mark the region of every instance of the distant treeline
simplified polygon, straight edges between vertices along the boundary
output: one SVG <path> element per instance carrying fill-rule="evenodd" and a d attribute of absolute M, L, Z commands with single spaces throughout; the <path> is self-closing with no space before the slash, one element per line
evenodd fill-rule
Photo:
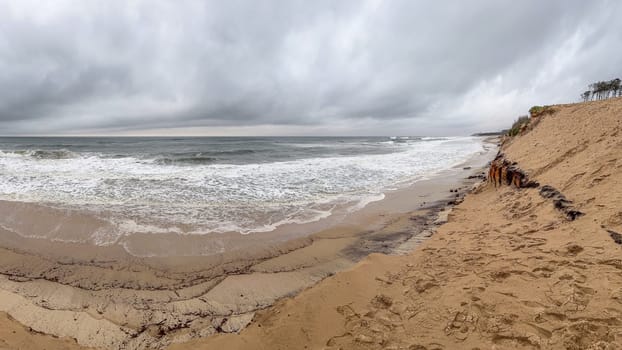
<path fill-rule="evenodd" d="M 502 131 L 485 132 L 481 132 L 472 134 L 471 136 L 483 137 L 486 136 L 498 136 L 503 135 L 507 133 L 507 130 L 500 130 Z"/>
<path fill-rule="evenodd" d="M 581 99 L 585 102 L 595 100 L 601 100 L 609 98 L 614 97 L 622 96 L 621 81 L 619 78 L 608 81 L 601 81 L 593 83 L 589 85 L 590 90 L 588 90 L 581 94 Z"/>

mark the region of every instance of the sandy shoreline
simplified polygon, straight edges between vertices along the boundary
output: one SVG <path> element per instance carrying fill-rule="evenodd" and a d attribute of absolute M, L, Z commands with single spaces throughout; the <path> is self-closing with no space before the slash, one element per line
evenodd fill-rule
<path fill-rule="evenodd" d="M 20 341 L 32 341 L 32 350 L 42 343 L 78 345 L 71 341 L 33 333 L 17 322 L 40 332 L 77 339 L 78 344 L 107 348 L 232 349 L 595 349 L 622 349 L 622 210 L 622 178 L 618 175 L 622 166 L 622 98 L 605 101 L 553 106 L 554 112 L 534 118 L 520 136 L 506 140 L 501 149 L 507 161 L 516 163 L 537 186 L 522 188 L 472 180 L 476 187 L 449 211 L 436 212 L 438 200 L 448 201 L 447 190 L 460 182 L 463 190 L 473 186 L 459 181 L 468 171 L 456 168 L 463 175 L 435 179 L 436 183 L 388 195 L 385 201 L 369 204 L 369 213 L 307 237 L 289 241 L 292 246 L 260 251 L 266 255 L 207 263 L 207 257 L 187 257 L 160 259 L 129 258 L 112 261 L 100 258 L 87 262 L 78 258 L 84 251 L 65 261 L 16 251 L 19 239 L 2 245 L 14 244 L 12 249 L 3 248 L 0 264 L 4 269 L 0 286 L 0 323 L 17 332 L 3 340 L 2 346 L 15 349 Z M 396 255 L 369 253 L 374 251 L 403 253 Z M 431 226 L 432 219 L 443 225 Z"/>
<path fill-rule="evenodd" d="M 484 165 L 495 149 L 489 146 L 489 152 L 431 179 L 417 182 L 414 186 L 387 194 L 384 200 L 370 204 L 358 212 L 304 228 L 282 227 L 292 235 L 284 235 L 283 231 L 239 237 L 176 237 L 176 244 L 195 246 L 222 244 L 237 248 L 222 254 L 194 256 L 139 257 L 128 254 L 121 246 L 98 247 L 86 244 L 58 242 L 37 238 L 25 238 L 2 228 L 0 236 L 0 312 L 0 321 L 10 324 L 18 322 L 33 331 L 77 340 L 80 345 L 111 349 L 160 348 L 174 342 L 182 342 L 216 333 L 237 331 L 250 322 L 257 310 L 264 309 L 283 297 L 290 296 L 341 270 L 348 268 L 372 252 L 407 252 L 422 240 L 417 234 L 429 232 L 428 228 L 440 209 L 456 194 L 448 192 L 450 188 L 468 189 L 476 180 L 461 180 Z M 2 202 L 0 212 L 9 213 L 18 219 L 40 214 L 42 209 L 24 204 L 15 212 L 15 203 Z M 171 247 L 171 240 L 137 236 L 136 246 L 150 244 L 154 247 Z M 22 230 L 45 231 L 46 220 L 24 220 Z M 64 224 L 83 228 L 86 221 L 75 217 Z M 19 341 L 19 337 L 6 340 Z"/>
<path fill-rule="evenodd" d="M 514 161 L 540 186 L 536 188 L 497 187 L 485 182 L 450 213 L 448 221 L 411 254 L 400 256 L 373 254 L 346 271 L 337 274 L 292 298 L 281 301 L 273 307 L 257 313 L 251 325 L 239 334 L 220 334 L 210 338 L 172 346 L 173 349 L 382 349 L 622 349 L 622 210 L 622 178 L 618 175 L 622 166 L 622 98 L 605 101 L 553 106 L 555 113 L 538 117 L 522 135 L 506 142 L 502 149 L 507 160 Z M 575 217 L 567 215 L 566 205 L 583 214 Z M 549 196 L 551 187 L 563 195 Z"/>

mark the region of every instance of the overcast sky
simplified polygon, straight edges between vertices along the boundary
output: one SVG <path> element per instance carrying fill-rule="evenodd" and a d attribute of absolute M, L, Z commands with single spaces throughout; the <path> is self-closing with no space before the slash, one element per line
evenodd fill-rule
<path fill-rule="evenodd" d="M 294 1 L 288 0 L 230 1 L 0 1 L 0 134 L 210 135 L 458 135 L 505 128 L 532 105 L 575 102 L 590 82 L 622 76 L 622 1 L 513 1 L 360 1 Z"/>

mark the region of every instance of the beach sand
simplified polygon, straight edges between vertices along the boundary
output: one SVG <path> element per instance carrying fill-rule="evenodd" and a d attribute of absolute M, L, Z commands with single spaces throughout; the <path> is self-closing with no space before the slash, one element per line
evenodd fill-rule
<path fill-rule="evenodd" d="M 284 226 L 273 232 L 247 235 L 231 234 L 172 236 L 137 235 L 130 242 L 132 255 L 121 245 L 102 246 L 47 240 L 51 228 L 65 239 L 84 230 L 96 230 L 102 223 L 78 212 L 66 212 L 31 203 L 0 202 L 0 213 L 12 219 L 12 228 L 31 234 L 27 238 L 6 228 L 0 228 L 0 324 L 11 330 L 0 333 L 4 348 L 42 349 L 67 348 L 82 346 L 105 349 L 129 349 L 164 348 L 171 344 L 207 337 L 220 332 L 236 332 L 244 328 L 255 316 L 256 311 L 268 308 L 277 301 L 295 295 L 338 272 L 349 268 L 373 252 L 402 254 L 410 251 L 429 235 L 440 212 L 448 202 L 465 193 L 478 179 L 464 179 L 469 175 L 482 173 L 482 168 L 496 150 L 495 144 L 488 144 L 488 151 L 433 178 L 420 181 L 410 187 L 388 193 L 385 199 L 370 204 L 358 212 L 337 214 L 327 220 L 309 224 Z M 198 251 L 223 249 L 224 253 L 204 255 L 174 255 L 175 250 L 187 252 L 195 247 Z M 166 251 L 168 256 L 148 256 L 141 252 Z M 461 193 L 449 192 L 458 188 Z"/>
<path fill-rule="evenodd" d="M 502 149 L 507 159 L 517 162 L 541 188 L 516 188 L 483 183 L 451 211 L 447 221 L 435 234 L 406 256 L 371 255 L 346 271 L 340 272 L 292 298 L 282 300 L 274 306 L 256 314 L 251 324 L 239 334 L 221 334 L 205 339 L 172 346 L 171 350 L 196 349 L 560 349 L 622 349 L 622 175 L 622 98 L 604 101 L 554 106 L 555 113 L 538 117 L 522 135 L 506 141 Z M 585 214 L 573 220 L 556 208 L 554 201 L 539 194 L 545 184 L 554 187 L 570 201 L 565 204 Z"/>
<path fill-rule="evenodd" d="M 370 210 L 314 235 L 289 241 L 291 246 L 260 260 L 233 258 L 210 264 L 188 257 L 175 262 L 133 258 L 103 259 L 117 253 L 109 251 L 86 264 L 85 257 L 64 260 L 39 252 L 28 255 L 18 249 L 19 240 L 2 244 L 9 248 L 0 254 L 3 275 L 0 281 L 0 321 L 18 333 L 3 333 L 3 347 L 32 339 L 32 350 L 44 340 L 59 347 L 63 340 L 29 332 L 16 320 L 37 331 L 74 338 L 81 344 L 110 348 L 123 348 L 171 345 L 170 350 L 210 349 L 622 349 L 622 175 L 622 99 L 553 106 L 555 112 L 535 118 L 521 135 L 505 141 L 501 151 L 529 175 L 530 180 L 539 182 L 539 188 L 517 188 L 481 182 L 452 210 L 422 209 L 424 204 L 447 202 L 432 196 L 438 188 L 426 193 L 400 192 L 365 209 Z M 549 198 L 546 186 L 551 186 L 567 199 Z M 409 254 L 392 255 L 369 252 L 407 252 L 414 248 Z M 584 214 L 573 218 L 567 214 L 570 209 Z"/>

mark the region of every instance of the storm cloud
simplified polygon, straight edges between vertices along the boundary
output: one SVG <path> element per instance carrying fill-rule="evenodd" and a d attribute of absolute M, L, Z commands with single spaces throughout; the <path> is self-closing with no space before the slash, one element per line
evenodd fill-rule
<path fill-rule="evenodd" d="M 14 1 L 0 1 L 0 135 L 96 134 L 299 135 L 455 135 L 505 128 L 531 105 L 574 102 L 591 81 L 617 78 L 622 71 L 622 4 L 617 1 L 419 1 L 65 1 Z"/>

